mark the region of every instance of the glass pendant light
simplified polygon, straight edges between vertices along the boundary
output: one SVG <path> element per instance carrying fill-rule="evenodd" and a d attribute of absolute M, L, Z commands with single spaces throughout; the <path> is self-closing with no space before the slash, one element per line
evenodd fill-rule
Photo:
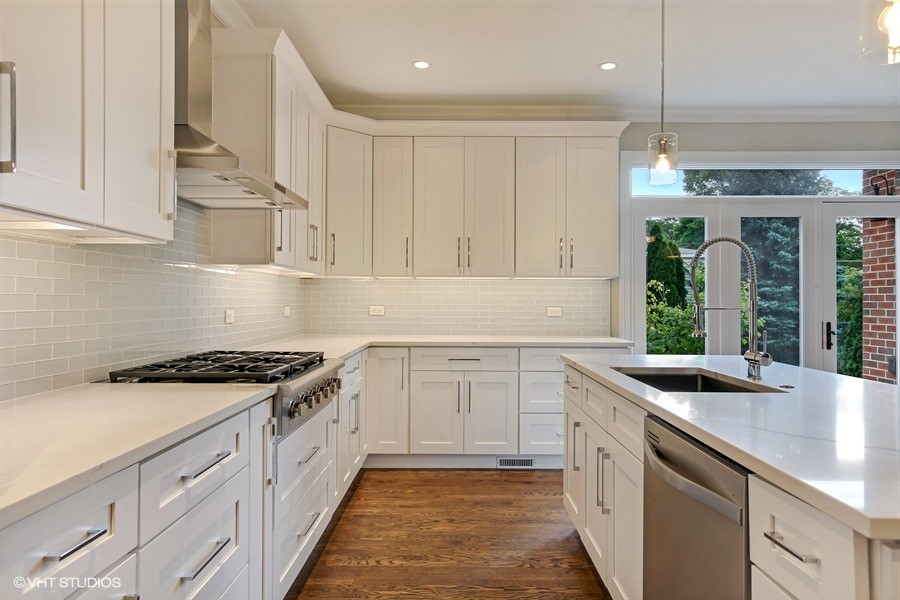
<path fill-rule="evenodd" d="M 676 133 L 665 132 L 664 109 L 665 85 L 665 0 L 661 0 L 662 8 L 661 14 L 662 18 L 661 33 L 661 89 L 660 112 L 660 133 L 655 134 L 648 137 L 649 184 L 654 185 L 665 185 L 675 183 L 677 179 L 677 165 L 678 137 Z"/>
<path fill-rule="evenodd" d="M 861 0 L 860 5 L 860 60 L 866 63 L 885 65 L 895 65 L 900 64 L 900 0 Z"/>

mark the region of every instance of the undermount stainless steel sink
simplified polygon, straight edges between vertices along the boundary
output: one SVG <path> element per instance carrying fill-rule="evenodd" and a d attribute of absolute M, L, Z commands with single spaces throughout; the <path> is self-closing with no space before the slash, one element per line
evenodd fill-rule
<path fill-rule="evenodd" d="M 705 369 L 686 367 L 613 367 L 613 369 L 627 376 L 662 392 L 713 393 L 784 393 L 784 390 L 741 379 Z"/>

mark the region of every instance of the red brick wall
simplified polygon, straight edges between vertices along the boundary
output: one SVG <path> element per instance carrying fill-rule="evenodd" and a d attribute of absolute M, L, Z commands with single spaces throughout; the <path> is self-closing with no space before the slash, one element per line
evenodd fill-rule
<path fill-rule="evenodd" d="M 895 355 L 897 350 L 896 240 L 896 224 L 894 219 L 863 219 L 862 235 L 863 249 L 863 378 L 885 382 L 896 383 L 898 377 L 888 371 L 888 358 Z M 885 180 L 875 176 L 885 175 L 892 191 L 896 195 L 896 171 L 870 171 L 864 171 L 863 194 L 874 195 L 873 178 L 880 187 L 879 195 L 886 195 Z"/>

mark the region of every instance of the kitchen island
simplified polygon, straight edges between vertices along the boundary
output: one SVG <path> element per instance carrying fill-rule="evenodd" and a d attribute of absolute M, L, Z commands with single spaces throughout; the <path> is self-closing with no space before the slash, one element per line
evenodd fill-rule
<path fill-rule="evenodd" d="M 795 596 L 816 594 L 815 584 L 824 598 L 836 568 L 855 594 L 896 597 L 900 562 L 900 464 L 900 415 L 896 386 L 776 363 L 763 369 L 760 390 L 719 392 L 662 391 L 623 372 L 681 369 L 688 372 L 704 370 L 746 383 L 747 363 L 739 356 L 568 355 L 564 355 L 567 397 L 580 406 L 572 409 L 582 419 L 595 421 L 629 449 L 635 465 L 642 463 L 643 413 L 654 415 L 751 472 L 750 523 L 753 528 L 754 481 L 802 507 L 800 511 L 847 530 L 849 564 L 826 564 L 824 558 L 793 578 L 816 580 L 800 592 L 776 576 L 779 585 Z M 640 586 L 640 573 L 621 574 L 607 570 L 607 584 L 614 596 L 629 597 L 627 584 L 621 587 L 618 582 L 630 580 L 631 592 Z M 575 522 L 586 523 L 589 541 L 591 518 L 580 513 L 590 509 L 592 502 L 569 508 Z M 581 389 L 594 385 L 599 401 L 586 400 Z M 824 538 L 813 537 L 796 543 L 809 550 Z M 632 470 L 635 494 L 644 488 L 637 482 L 643 465 Z M 566 427 L 566 449 L 574 448 L 573 429 Z M 631 417 L 632 423 L 618 424 L 617 411 Z M 591 463 L 584 470 L 576 463 L 575 480 L 580 469 L 590 479 Z M 751 530 L 750 544 L 751 560 L 757 543 Z M 618 564 L 607 550 L 601 560 Z M 797 569 L 779 556 L 786 569 Z M 764 527 L 774 530 L 776 517 Z M 591 453 L 582 451 L 587 461 Z"/>

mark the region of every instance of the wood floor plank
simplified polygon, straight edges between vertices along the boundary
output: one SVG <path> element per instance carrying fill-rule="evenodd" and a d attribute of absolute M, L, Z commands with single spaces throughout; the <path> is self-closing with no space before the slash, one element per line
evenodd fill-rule
<path fill-rule="evenodd" d="M 488 598 L 570 599 L 608 598 L 562 504 L 562 474 L 558 471 L 533 471 L 365 470 L 314 567 L 306 570 L 308 577 L 297 581 L 287 599 L 300 598 Z"/>

